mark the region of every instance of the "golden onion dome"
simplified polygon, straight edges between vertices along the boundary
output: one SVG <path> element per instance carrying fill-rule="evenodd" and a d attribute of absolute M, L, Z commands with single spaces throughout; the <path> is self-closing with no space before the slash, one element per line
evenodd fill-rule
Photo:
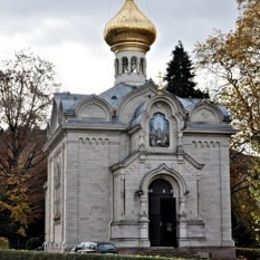
<path fill-rule="evenodd" d="M 137 50 L 146 52 L 150 49 L 150 45 L 155 41 L 156 35 L 156 30 L 154 25 L 139 9 L 135 4 L 134 0 L 125 0 L 125 3 L 119 11 L 107 24 L 104 31 L 104 37 L 107 44 L 111 46 L 111 50 L 115 52 L 126 50 Z"/>

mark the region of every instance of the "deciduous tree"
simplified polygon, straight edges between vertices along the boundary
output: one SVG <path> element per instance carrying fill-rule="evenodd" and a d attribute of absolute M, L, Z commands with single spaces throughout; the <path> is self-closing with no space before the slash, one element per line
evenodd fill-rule
<path fill-rule="evenodd" d="M 51 102 L 51 96 L 54 84 L 54 72 L 52 64 L 30 53 L 22 51 L 15 55 L 14 59 L 3 61 L 0 66 L 0 151 L 0 191 L 1 195 L 0 206 L 0 212 L 8 214 L 12 221 L 17 227 L 17 233 L 24 236 L 27 226 L 35 216 L 32 212 L 33 208 L 30 202 L 28 186 L 39 167 L 45 158 L 41 148 L 44 142 L 45 137 L 41 129 L 45 124 Z"/>
<path fill-rule="evenodd" d="M 247 222 L 251 224 L 252 230 L 255 239 L 259 244 L 260 216 L 259 210 L 260 200 L 260 162 L 259 158 L 260 152 L 260 55 L 260 2 L 256 0 L 238 0 L 240 13 L 236 23 L 236 29 L 226 34 L 218 32 L 208 38 L 205 42 L 197 44 L 195 51 L 198 67 L 205 70 L 208 74 L 213 76 L 217 83 L 214 92 L 216 101 L 224 105 L 230 110 L 232 117 L 232 123 L 239 131 L 237 135 L 233 137 L 233 147 L 248 154 L 251 153 L 256 157 L 251 157 L 250 162 L 246 170 L 241 167 L 237 167 L 239 174 L 235 175 L 236 180 L 232 182 L 233 198 L 232 196 L 233 208 L 237 209 L 236 211 L 241 213 L 244 218 L 248 217 Z"/>
<path fill-rule="evenodd" d="M 260 2 L 251 0 L 251 2 L 245 1 L 241 13 L 236 23 L 236 30 L 227 34 L 219 33 L 209 37 L 204 43 L 198 43 L 195 51 L 197 59 L 197 65 L 201 68 L 208 70 L 208 73 L 214 74 L 218 82 L 218 89 L 216 89 L 216 99 L 229 108 L 232 114 L 232 124 L 240 130 L 235 140 L 240 147 L 244 145 L 249 146 L 257 152 L 260 152 L 260 62 Z"/>
<path fill-rule="evenodd" d="M 245 247 L 255 246 L 259 245 L 260 239 L 260 235 L 259 231 L 260 225 L 259 219 L 260 213 L 260 208 L 258 204 L 258 199 L 256 199 L 256 194 L 251 189 L 256 189 L 259 196 L 259 187 L 257 183 L 257 171 L 259 174 L 259 170 L 253 168 L 260 163 L 260 158 L 253 156 L 244 154 L 240 152 L 236 151 L 231 151 L 231 168 L 230 172 L 231 176 L 232 212 L 233 222 L 233 233 L 237 243 L 241 246 L 247 246 Z"/>

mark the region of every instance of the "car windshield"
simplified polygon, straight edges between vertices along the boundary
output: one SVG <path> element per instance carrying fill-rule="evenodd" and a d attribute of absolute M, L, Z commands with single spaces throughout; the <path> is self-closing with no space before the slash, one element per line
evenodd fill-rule
<path fill-rule="evenodd" d="M 102 244 L 98 244 L 98 250 L 103 251 L 112 250 L 116 250 L 115 246 L 113 244 L 109 243 L 100 243 Z"/>
<path fill-rule="evenodd" d="M 81 250 L 84 249 L 94 249 L 92 250 L 96 249 L 96 243 L 90 242 L 83 242 L 81 243 L 76 247 Z"/>

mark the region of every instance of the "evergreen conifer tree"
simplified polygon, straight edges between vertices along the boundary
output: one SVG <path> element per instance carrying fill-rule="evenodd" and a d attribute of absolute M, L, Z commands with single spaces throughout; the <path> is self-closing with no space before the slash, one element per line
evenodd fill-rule
<path fill-rule="evenodd" d="M 192 63 L 188 54 L 184 49 L 181 40 L 172 52 L 173 59 L 167 64 L 167 72 L 163 80 L 167 82 L 167 90 L 173 94 L 185 98 L 191 97 L 194 98 L 208 98 L 208 94 L 204 93 L 199 90 L 195 89 L 196 84 L 194 81 L 195 73 L 194 75 Z"/>

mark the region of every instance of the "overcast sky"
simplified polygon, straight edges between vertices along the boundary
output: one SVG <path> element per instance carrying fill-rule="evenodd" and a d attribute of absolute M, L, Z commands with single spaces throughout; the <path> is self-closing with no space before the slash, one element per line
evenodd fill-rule
<path fill-rule="evenodd" d="M 6 0 L 0 0 L 0 59 L 11 57 L 15 51 L 29 48 L 36 54 L 54 63 L 56 67 L 57 79 L 62 85 L 61 90 L 77 93 L 99 93 L 114 85 L 114 76 L 113 65 L 114 55 L 104 41 L 103 32 L 105 25 L 120 8 L 124 0 Z M 180 39 L 182 41 L 186 50 L 192 51 L 196 42 L 205 40 L 216 28 L 225 32 L 234 29 L 237 13 L 235 0 L 136 0 L 137 5 L 154 23 L 157 29 L 157 39 L 147 54 L 148 72 L 148 78 L 153 78 L 156 83 L 159 70 L 165 72 L 166 63 L 171 59 L 171 51 Z"/>

